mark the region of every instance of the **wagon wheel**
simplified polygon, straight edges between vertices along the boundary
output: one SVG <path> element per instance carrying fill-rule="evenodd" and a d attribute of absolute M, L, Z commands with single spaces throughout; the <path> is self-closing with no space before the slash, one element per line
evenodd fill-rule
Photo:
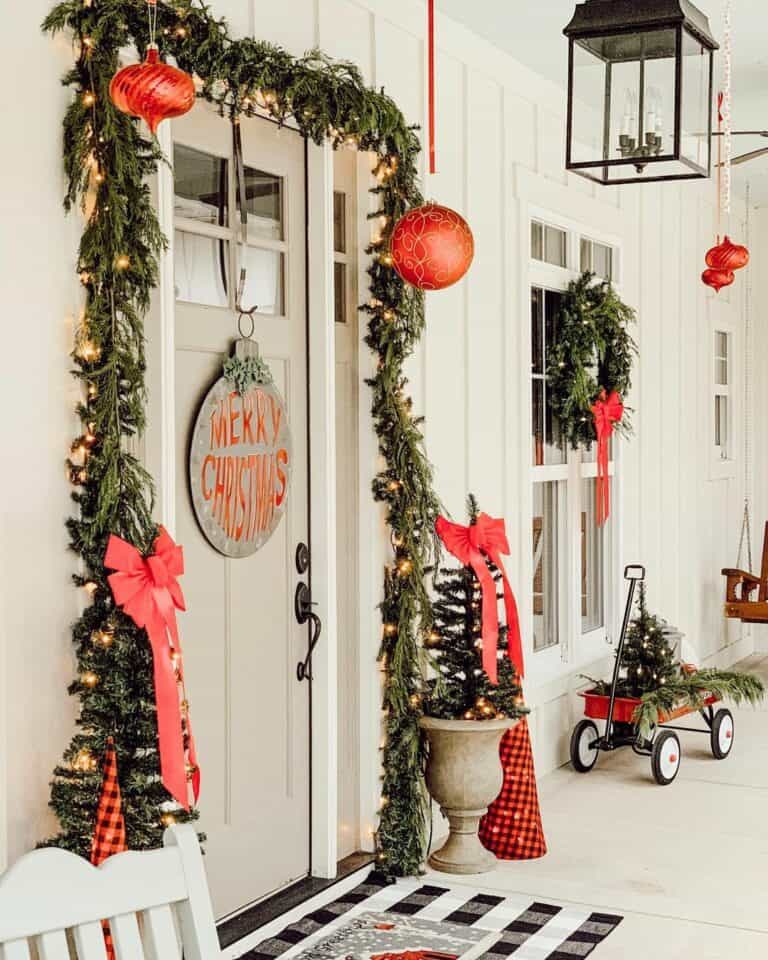
<path fill-rule="evenodd" d="M 725 759 L 729 754 L 733 745 L 734 723 L 731 711 L 726 708 L 721 708 L 715 713 L 711 728 L 711 748 L 713 756 L 718 760 Z"/>
<path fill-rule="evenodd" d="M 662 730 L 654 741 L 651 762 L 653 775 L 657 783 L 661 785 L 669 785 L 676 777 L 680 766 L 681 750 L 679 738 L 673 730 Z"/>
<path fill-rule="evenodd" d="M 576 726 L 573 731 L 570 743 L 570 756 L 572 765 L 577 772 L 586 773 L 590 771 L 596 763 L 599 751 L 593 744 L 599 739 L 598 727 L 591 719 L 582 719 Z"/>

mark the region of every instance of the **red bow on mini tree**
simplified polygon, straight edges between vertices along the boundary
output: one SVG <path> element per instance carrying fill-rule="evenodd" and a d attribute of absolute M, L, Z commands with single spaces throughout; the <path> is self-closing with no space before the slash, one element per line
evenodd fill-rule
<path fill-rule="evenodd" d="M 593 415 L 597 442 L 597 465 L 596 498 L 597 524 L 602 525 L 607 521 L 610 511 L 609 448 L 609 440 L 614 430 L 614 424 L 620 422 L 624 409 L 620 396 L 615 390 L 606 395 L 605 389 L 601 389 L 599 396 L 594 405 L 590 408 Z"/>
<path fill-rule="evenodd" d="M 522 646 L 517 605 L 501 559 L 501 554 L 509 555 L 510 551 L 503 519 L 495 519 L 484 513 L 479 513 L 476 523 L 466 526 L 450 522 L 444 517 L 438 517 L 435 527 L 439 537 L 451 554 L 465 566 L 471 566 L 481 585 L 482 593 L 482 658 L 483 668 L 492 684 L 498 684 L 497 650 L 498 646 L 498 622 L 496 585 L 487 565 L 487 560 L 493 563 L 502 576 L 507 624 L 507 647 L 508 655 L 520 677 L 524 676 Z"/>
<path fill-rule="evenodd" d="M 195 801 L 199 795 L 200 776 L 192 734 L 187 716 L 185 732 L 179 695 L 180 686 L 186 712 L 180 642 L 176 618 L 176 609 L 185 610 L 184 598 L 176 577 L 184 572 L 183 549 L 175 543 L 164 528 L 160 526 L 160 532 L 154 544 L 154 552 L 146 558 L 132 545 L 116 536 L 110 536 L 104 562 L 105 567 L 115 571 L 108 579 L 115 601 L 138 626 L 146 629 L 152 649 L 162 782 L 170 794 L 185 810 L 189 810 L 188 783 L 191 780 Z"/>

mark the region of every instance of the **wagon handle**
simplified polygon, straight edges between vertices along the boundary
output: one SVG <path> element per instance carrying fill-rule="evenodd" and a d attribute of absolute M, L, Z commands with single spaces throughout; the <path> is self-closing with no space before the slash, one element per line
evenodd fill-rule
<path fill-rule="evenodd" d="M 639 564 L 630 564 L 625 567 L 624 578 L 629 581 L 625 610 L 617 648 L 612 679 L 610 698 L 605 731 L 605 742 L 611 749 L 613 736 L 612 726 L 617 687 L 624 645 L 631 614 L 636 583 L 645 579 L 645 567 Z"/>

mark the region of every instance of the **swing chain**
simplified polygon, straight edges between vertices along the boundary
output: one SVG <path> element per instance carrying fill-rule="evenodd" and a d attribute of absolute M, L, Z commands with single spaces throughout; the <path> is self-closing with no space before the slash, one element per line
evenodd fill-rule
<path fill-rule="evenodd" d="M 746 538 L 747 550 L 747 562 L 748 560 L 747 570 L 752 573 L 752 558 L 751 531 L 749 501 L 746 497 L 744 503 L 744 508 L 742 525 L 737 557 L 736 567 L 740 568 L 743 545 Z"/>

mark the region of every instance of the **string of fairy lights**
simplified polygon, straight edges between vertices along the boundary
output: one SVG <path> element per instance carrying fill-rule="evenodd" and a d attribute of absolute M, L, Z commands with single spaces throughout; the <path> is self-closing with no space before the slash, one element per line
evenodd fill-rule
<path fill-rule="evenodd" d="M 266 42 L 230 39 L 225 22 L 215 20 L 204 6 L 183 0 L 171 6 L 159 2 L 153 12 L 164 47 L 193 78 L 198 94 L 231 116 L 268 115 L 282 123 L 290 116 L 311 141 L 371 152 L 376 208 L 370 215 L 370 295 L 362 308 L 368 319 L 366 341 L 377 359 L 371 379 L 373 421 L 384 465 L 373 481 L 373 497 L 384 505 L 393 552 L 385 570 L 380 661 L 383 674 L 382 798 L 377 837 L 379 863 L 392 875 L 415 874 L 421 865 L 426 834 L 422 747 L 419 732 L 421 647 L 431 641 L 431 605 L 424 578 L 437 553 L 433 527 L 438 508 L 418 418 L 406 393 L 403 365 L 424 330 L 423 294 L 400 281 L 389 247 L 393 226 L 408 209 L 421 203 L 416 165 L 421 143 L 395 103 L 385 93 L 367 88 L 357 68 L 313 52 L 299 59 Z M 162 159 L 157 142 L 143 139 L 137 126 L 116 114 L 107 94 L 122 48 L 135 43 L 141 52 L 153 38 L 154 24 L 133 0 L 65 0 L 55 6 L 44 25 L 47 31 L 71 30 L 76 40 L 76 65 L 65 81 L 75 87 L 76 97 L 65 118 L 64 157 L 69 180 L 67 206 L 81 202 L 85 223 L 78 268 L 86 302 L 76 329 L 74 357 L 84 393 L 79 408 L 83 429 L 70 445 L 67 468 L 81 515 L 69 522 L 85 573 L 75 578 L 89 602 L 73 633 L 79 640 L 77 690 L 82 699 L 108 696 L 105 672 L 124 662 L 135 633 L 111 602 L 102 566 L 104 534 L 116 531 L 144 551 L 150 547 L 155 529 L 150 516 L 151 482 L 122 450 L 125 437 L 140 432 L 143 422 L 142 317 L 157 279 L 157 259 L 164 243 L 148 197 L 138 191 Z M 67 786 L 65 772 L 97 779 L 101 740 L 87 729 L 74 739 L 57 774 L 61 791 Z M 121 780 L 132 782 L 132 764 L 147 765 L 140 754 L 120 757 Z M 77 845 L 82 799 L 71 815 L 72 845 Z M 164 804 L 158 815 L 163 827 L 179 814 Z M 126 209 L 126 183 L 140 209 Z M 120 517 L 125 529 L 109 529 L 109 516 Z M 60 791 L 57 813 L 66 812 L 66 795 Z M 145 840 L 149 846 L 158 838 L 148 824 Z"/>

